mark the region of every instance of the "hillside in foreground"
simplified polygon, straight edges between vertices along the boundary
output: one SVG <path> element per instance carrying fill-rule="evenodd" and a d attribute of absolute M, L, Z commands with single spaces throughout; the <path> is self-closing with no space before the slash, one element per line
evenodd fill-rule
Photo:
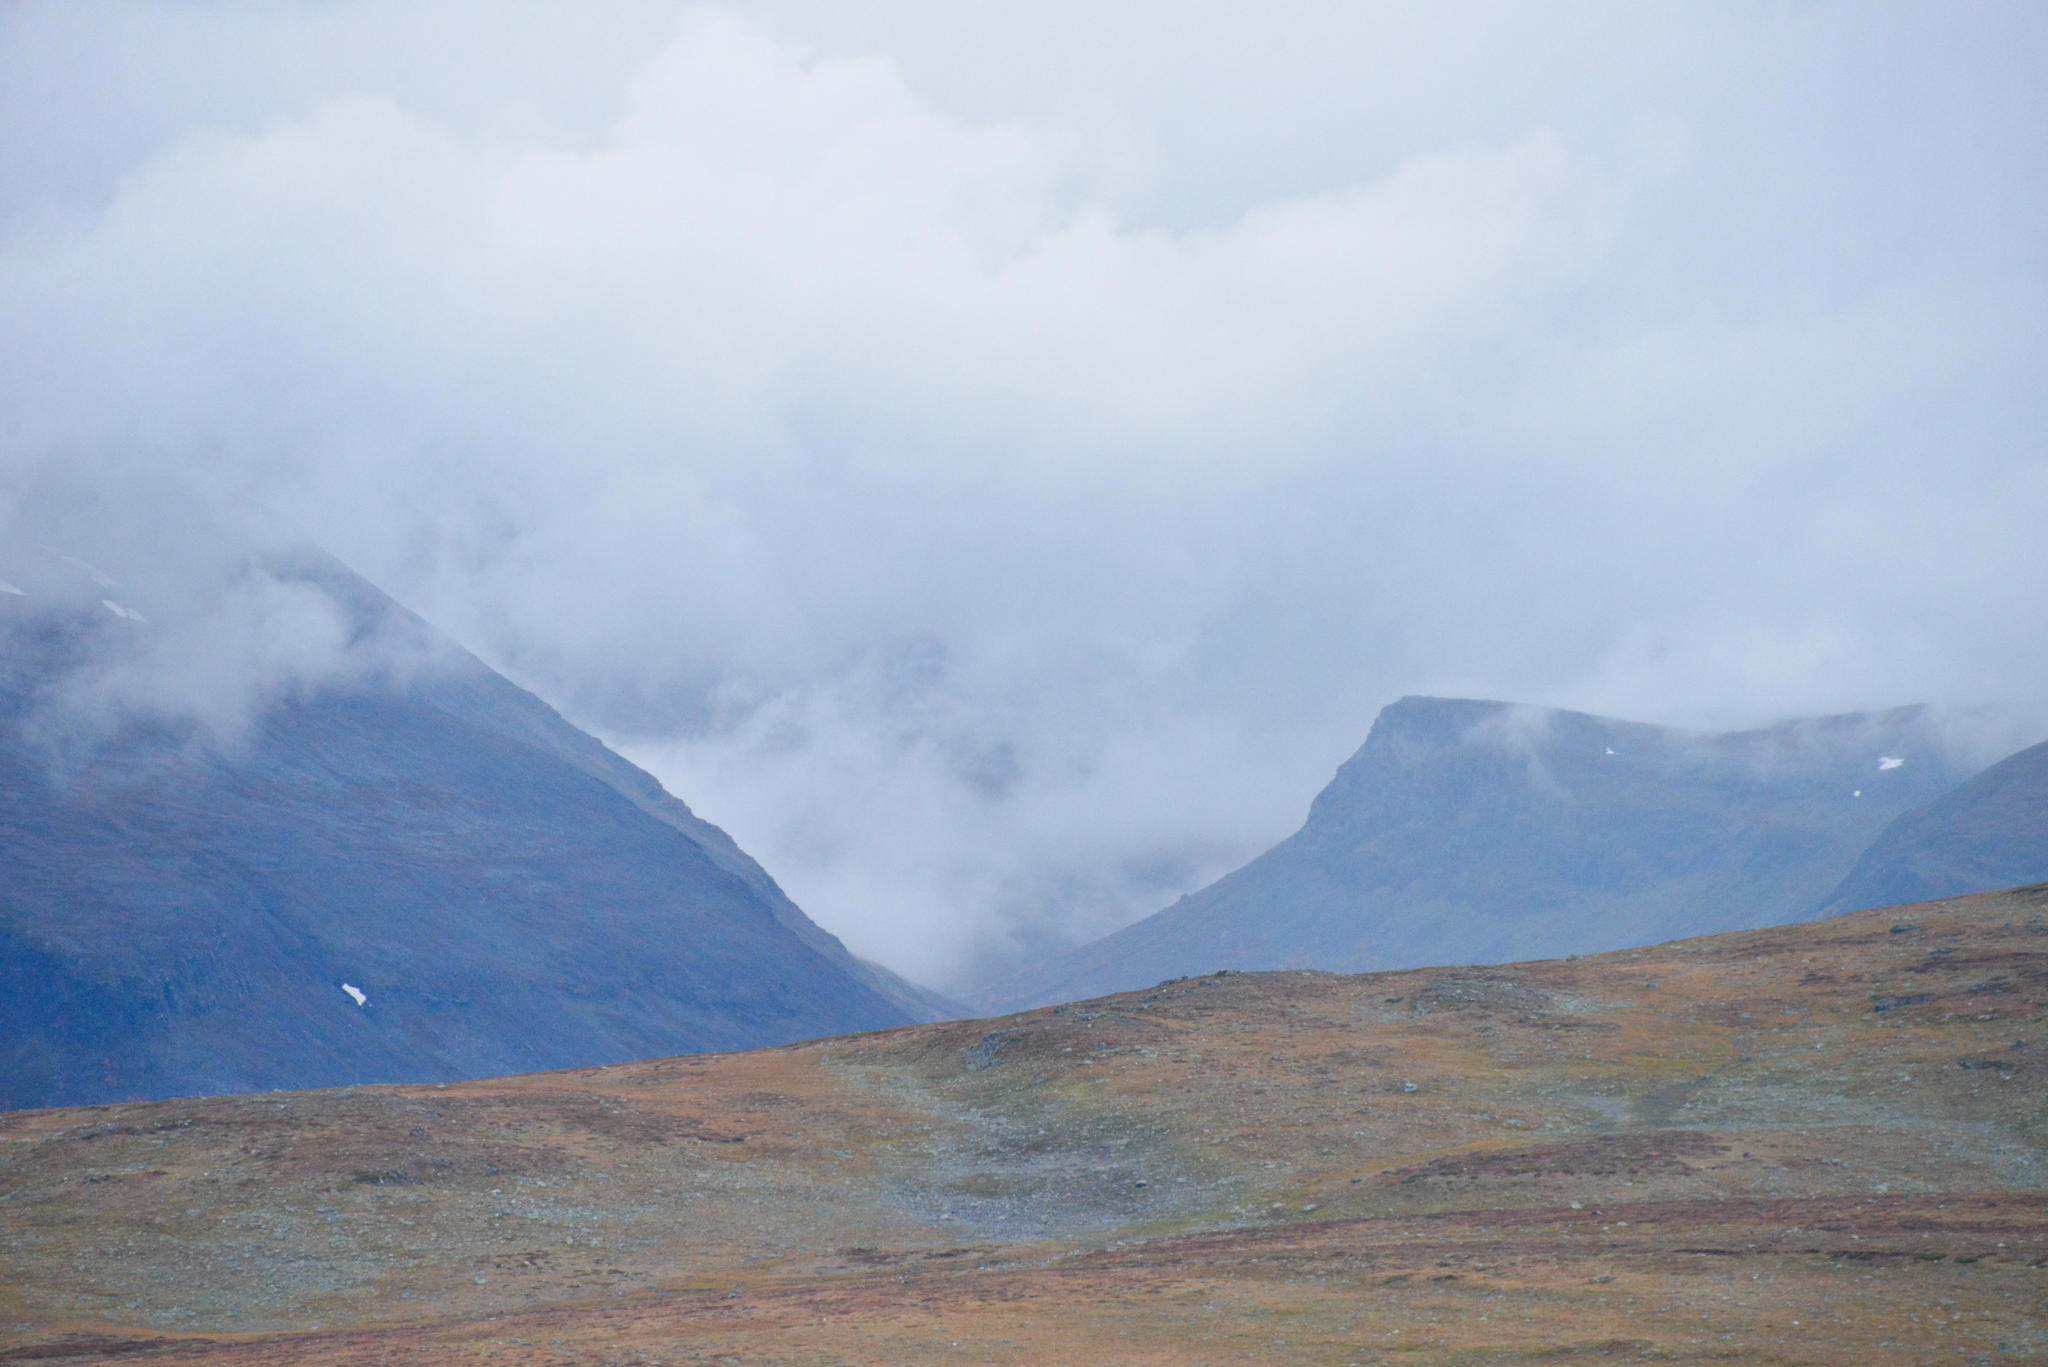
<path fill-rule="evenodd" d="M 1000 1019 L 915 1026 L 764 1050 L 442 1085 L 366 1087 L 0 1115 L 0 1362 L 359 1363 L 1580 1363 L 2040 1362 L 2048 1352 L 2048 885 L 1565 960 L 1345 976 L 1303 972 L 1217 975 Z"/>

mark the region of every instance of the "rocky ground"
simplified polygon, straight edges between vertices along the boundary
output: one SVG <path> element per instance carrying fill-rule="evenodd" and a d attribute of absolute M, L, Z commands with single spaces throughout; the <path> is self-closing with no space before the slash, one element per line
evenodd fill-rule
<path fill-rule="evenodd" d="M 2045 1362 L 2048 1346 L 2048 886 L 1571 960 L 1369 975 L 1227 974 L 993 1020 L 917 1027 L 767 1050 L 431 1087 L 363 1087 L 0 1115 L 0 1362 L 978 1363 Z"/>

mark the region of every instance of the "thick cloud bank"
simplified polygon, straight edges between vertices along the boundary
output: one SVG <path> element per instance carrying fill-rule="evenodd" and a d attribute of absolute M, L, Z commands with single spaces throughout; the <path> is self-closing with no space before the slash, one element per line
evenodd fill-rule
<path fill-rule="evenodd" d="M 853 948 L 939 981 L 1011 946 L 1093 933 L 1152 909 L 1286 832 L 1382 704 L 1405 692 L 1478 693 L 1681 722 L 1915 701 L 2036 704 L 2048 661 L 2048 462 L 2043 455 L 2045 20 L 2030 8 L 1657 11 L 1641 8 L 1287 6 L 1254 24 L 1233 7 L 622 7 L 597 22 L 518 5 L 248 7 L 28 5 L 0 19 L 0 445 L 6 478 L 173 476 L 207 498 L 260 500 L 494 662 L 620 743 L 736 836 Z M 235 599 L 227 633 L 194 658 L 264 680 L 336 669 L 314 607 Z M 220 680 L 167 707 L 245 712 L 247 691 Z"/>

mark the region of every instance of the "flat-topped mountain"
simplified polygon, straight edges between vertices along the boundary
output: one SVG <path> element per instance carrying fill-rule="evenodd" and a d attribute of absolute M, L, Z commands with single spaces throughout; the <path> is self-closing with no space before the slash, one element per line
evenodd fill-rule
<path fill-rule="evenodd" d="M 1302 830 L 1244 867 L 1149 918 L 980 993 L 983 1006 L 1015 1006 L 1084 997 L 1214 970 L 1306 967 L 1350 971 L 1445 962 L 1483 962 L 1592 952 L 1673 937 L 1763 925 L 1811 915 L 1886 823 L 1950 790 L 1959 776 L 1922 709 L 1808 719 L 1747 731 L 1711 734 L 1495 702 L 1409 697 L 1383 709 L 1364 744 L 1315 800 Z"/>
<path fill-rule="evenodd" d="M 380 639 L 400 666 L 374 676 L 282 691 L 239 735 L 216 745 L 174 722 L 142 716 L 79 739 L 52 720 L 54 699 L 155 658 L 143 647 L 187 605 L 52 556 L 6 570 L 0 617 L 0 1106 L 18 1107 L 374 1081 L 428 1081 L 764 1044 L 940 1017 L 945 1005 L 861 962 L 810 921 L 736 844 L 641 772 L 326 556 L 251 552 L 244 576 L 267 594 L 317 599 L 357 640 Z"/>

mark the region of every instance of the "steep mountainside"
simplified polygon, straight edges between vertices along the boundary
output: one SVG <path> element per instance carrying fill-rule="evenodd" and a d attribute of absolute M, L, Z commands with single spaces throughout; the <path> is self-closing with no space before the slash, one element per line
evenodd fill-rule
<path fill-rule="evenodd" d="M 342 685 L 284 691 L 243 736 L 212 745 L 177 723 L 138 717 L 80 740 L 52 722 L 54 690 L 120 667 L 180 604 L 151 601 L 147 585 L 92 590 L 83 612 L 49 563 L 10 569 L 0 616 L 0 1106 L 27 1106 L 371 1081 L 434 1080 L 780 1042 L 945 1015 L 810 923 L 736 845 L 641 772 L 325 556 L 266 557 L 255 574 L 267 592 L 317 593 L 343 614 L 356 637 L 388 640 L 402 668 Z"/>
<path fill-rule="evenodd" d="M 1365 743 L 1316 799 L 1303 829 L 1253 862 L 1158 914 L 980 994 L 984 1008 L 1073 999 L 1215 969 L 1311 967 L 1341 971 L 1586 953 L 1678 936 L 1757 926 L 1810 915 L 1885 823 L 1947 790 L 1957 777 L 1919 709 L 1796 721 L 1745 733 L 1705 734 L 1496 702 L 1409 697 L 1382 710 Z"/>
<path fill-rule="evenodd" d="M 1828 911 L 1840 911 L 1963 894 L 2048 880 L 2048 742 L 2008 757 L 1929 805 L 1900 816 L 1882 831 L 1828 900 Z"/>
<path fill-rule="evenodd" d="M 172 1101 L 0 1115 L 0 1362 L 551 1367 L 630 1363 L 1140 1365 L 1825 1364 L 2040 1363 L 2048 1337 L 2048 886 L 1566 960 L 1346 977 L 1307 972 L 1208 976 L 1073 1006 L 754 1051 L 462 1083 Z"/>

